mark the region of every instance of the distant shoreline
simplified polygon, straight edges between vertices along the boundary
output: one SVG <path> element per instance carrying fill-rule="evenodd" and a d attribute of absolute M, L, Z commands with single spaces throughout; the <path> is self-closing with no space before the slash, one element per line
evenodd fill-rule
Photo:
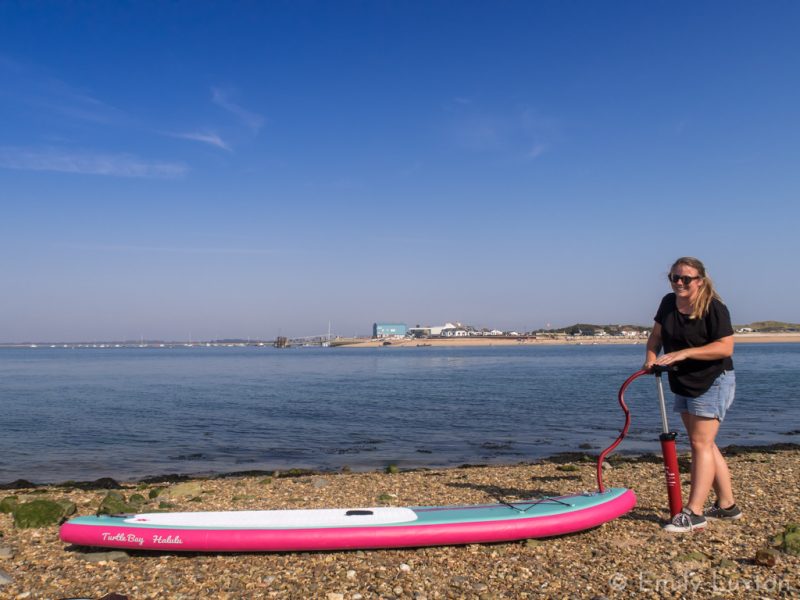
<path fill-rule="evenodd" d="M 487 336 L 483 337 L 424 338 L 416 339 L 380 340 L 357 340 L 340 343 L 334 342 L 337 347 L 354 348 L 384 347 L 465 347 L 488 346 L 527 346 L 550 345 L 644 345 L 647 338 L 624 338 L 600 336 L 570 336 L 559 338 L 511 337 Z M 800 343 L 800 333 L 743 333 L 734 335 L 735 343 Z"/>
<path fill-rule="evenodd" d="M 480 336 L 433 338 L 372 339 L 364 337 L 353 338 L 341 337 L 333 338 L 328 342 L 331 347 L 363 348 L 388 346 L 399 347 L 426 347 L 430 346 L 443 347 L 544 345 L 630 345 L 645 344 L 647 337 L 587 336 L 577 336 L 569 335 L 556 337 L 514 336 Z M 156 341 L 132 342 L 10 342 L 0 343 L 0 349 L 19 349 L 23 348 L 38 349 L 79 349 L 83 348 L 102 349 L 126 349 L 137 348 L 158 349 L 220 347 L 253 347 L 270 348 L 274 346 L 274 341 L 221 340 L 209 342 Z M 800 343 L 800 333 L 753 333 L 735 333 L 735 343 Z M 323 345 L 319 340 L 308 344 L 300 344 L 290 340 L 286 347 L 296 347 L 301 345 L 318 346 Z"/>

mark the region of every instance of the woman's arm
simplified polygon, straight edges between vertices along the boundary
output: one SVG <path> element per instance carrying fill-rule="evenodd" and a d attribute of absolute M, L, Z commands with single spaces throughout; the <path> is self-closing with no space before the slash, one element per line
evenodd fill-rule
<path fill-rule="evenodd" d="M 665 354 L 658 358 L 654 364 L 665 365 L 673 364 L 690 358 L 697 360 L 717 360 L 733 356 L 734 344 L 733 334 L 711 342 L 703 346 L 689 348 Z"/>
<path fill-rule="evenodd" d="M 656 361 L 659 353 L 662 347 L 662 343 L 661 326 L 659 322 L 654 322 L 653 330 L 648 338 L 646 346 L 646 356 L 643 368 L 649 370 Z"/>

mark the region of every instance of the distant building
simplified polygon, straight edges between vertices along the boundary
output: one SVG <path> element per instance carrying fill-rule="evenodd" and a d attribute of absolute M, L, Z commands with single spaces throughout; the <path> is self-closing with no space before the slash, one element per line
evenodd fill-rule
<path fill-rule="evenodd" d="M 373 323 L 373 338 L 404 337 L 406 336 L 408 329 L 405 324 L 391 323 Z"/>
<path fill-rule="evenodd" d="M 442 329 L 439 335 L 443 337 L 466 337 L 470 334 L 467 329 L 462 327 L 448 327 Z"/>
<path fill-rule="evenodd" d="M 415 338 L 427 338 L 431 336 L 431 327 L 422 327 L 418 325 L 415 327 L 408 327 L 407 334 Z"/>
<path fill-rule="evenodd" d="M 434 337 L 438 337 L 442 335 L 442 332 L 446 329 L 451 329 L 456 327 L 458 325 L 448 322 L 443 325 L 435 326 L 430 327 L 430 335 Z"/>

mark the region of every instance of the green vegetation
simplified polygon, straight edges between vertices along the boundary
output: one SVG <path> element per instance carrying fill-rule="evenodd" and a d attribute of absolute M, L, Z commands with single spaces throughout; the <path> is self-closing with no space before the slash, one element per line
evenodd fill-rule
<path fill-rule="evenodd" d="M 128 501 L 124 495 L 115 491 L 109 491 L 102 500 L 97 510 L 97 515 L 107 514 L 111 515 L 116 514 L 127 514 L 139 512 L 145 501 L 144 497 L 140 494 L 133 494 Z"/>
<path fill-rule="evenodd" d="M 9 496 L 0 500 L 0 513 L 12 513 L 13 509 L 18 503 L 18 496 Z"/>
<path fill-rule="evenodd" d="M 12 513 L 15 527 L 20 528 L 37 528 L 59 523 L 64 518 L 74 513 L 76 509 L 75 504 L 67 501 L 61 502 L 56 502 L 49 500 L 35 500 L 31 502 L 18 504 L 13 507 Z"/>
<path fill-rule="evenodd" d="M 579 471 L 579 467 L 575 465 L 571 464 L 567 464 L 563 465 L 559 465 L 556 470 L 567 472 L 572 472 Z"/>
<path fill-rule="evenodd" d="M 761 321 L 751 323 L 748 325 L 735 325 L 736 330 L 747 328 L 751 329 L 755 332 L 764 333 L 777 333 L 800 332 L 800 324 L 777 321 Z"/>
<path fill-rule="evenodd" d="M 784 552 L 796 556 L 800 556 L 800 524 L 794 523 L 790 523 L 785 526 L 784 532 L 780 533 L 774 538 L 773 543 L 777 546 Z"/>

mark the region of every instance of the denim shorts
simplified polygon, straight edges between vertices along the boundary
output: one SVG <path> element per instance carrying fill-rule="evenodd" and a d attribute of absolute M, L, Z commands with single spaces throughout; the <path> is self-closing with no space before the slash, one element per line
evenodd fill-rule
<path fill-rule="evenodd" d="M 735 390 L 735 376 L 734 371 L 723 371 L 708 390 L 699 397 L 693 398 L 677 394 L 673 395 L 675 399 L 673 410 L 679 413 L 687 413 L 702 417 L 715 418 L 722 422 L 728 409 L 733 402 Z"/>

